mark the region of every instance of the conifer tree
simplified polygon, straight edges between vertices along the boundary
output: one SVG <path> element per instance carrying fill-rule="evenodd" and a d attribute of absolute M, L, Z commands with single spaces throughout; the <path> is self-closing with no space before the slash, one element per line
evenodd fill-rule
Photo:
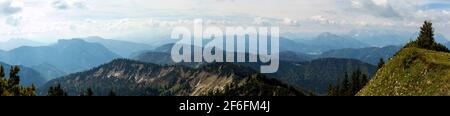
<path fill-rule="evenodd" d="M 5 74 L 3 66 L 0 66 L 0 79 L 3 79 L 5 76 Z"/>
<path fill-rule="evenodd" d="M 17 66 L 11 66 L 10 72 L 9 85 L 11 87 L 16 86 L 14 85 L 19 85 L 20 82 L 20 78 L 18 74 L 20 70 L 21 69 Z"/>
<path fill-rule="evenodd" d="M 420 30 L 419 37 L 418 35 L 417 40 L 411 42 L 406 45 L 405 48 L 410 47 L 414 47 L 431 50 L 442 52 L 446 52 L 450 53 L 450 51 L 448 48 L 441 44 L 436 42 L 434 36 L 434 29 L 433 29 L 431 21 L 425 21 Z"/>
<path fill-rule="evenodd" d="M 358 69 L 354 72 L 353 72 L 350 78 L 350 80 L 347 78 L 349 78 L 346 72 L 343 81 L 338 81 L 338 83 L 334 86 L 331 84 L 329 84 L 328 89 L 328 96 L 352 96 L 356 95 L 367 83 L 368 81 L 368 77 L 365 73 L 364 75 L 360 69 Z"/>
<path fill-rule="evenodd" d="M 88 88 L 86 92 L 85 96 L 93 96 L 94 94 L 92 89 L 90 88 Z"/>
<path fill-rule="evenodd" d="M 109 94 L 108 92 L 108 96 L 116 96 L 116 94 L 113 90 L 110 90 Z"/>
<path fill-rule="evenodd" d="M 55 87 L 50 87 L 48 91 L 48 94 L 46 95 L 51 96 L 68 96 L 68 94 L 62 89 L 60 84 L 59 84 Z"/>
<path fill-rule="evenodd" d="M 385 63 L 384 59 L 382 58 L 381 57 L 377 65 L 377 70 L 381 69 Z"/>
<path fill-rule="evenodd" d="M 421 28 L 419 36 L 417 39 L 418 45 L 420 48 L 424 48 L 428 49 L 435 43 L 434 34 L 434 30 L 432 26 L 432 23 L 428 21 L 425 21 L 422 27 Z"/>

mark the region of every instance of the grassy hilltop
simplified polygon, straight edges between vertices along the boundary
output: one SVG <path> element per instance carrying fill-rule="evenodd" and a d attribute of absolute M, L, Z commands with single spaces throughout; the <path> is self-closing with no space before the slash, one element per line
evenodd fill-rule
<path fill-rule="evenodd" d="M 374 77 L 357 95 L 360 96 L 450 96 L 450 54 L 447 48 L 444 47 L 440 44 L 435 42 L 433 36 L 433 30 L 430 22 L 426 21 L 424 25 L 421 29 L 421 33 L 417 40 L 410 42 L 403 48 L 380 69 L 377 72 Z"/>

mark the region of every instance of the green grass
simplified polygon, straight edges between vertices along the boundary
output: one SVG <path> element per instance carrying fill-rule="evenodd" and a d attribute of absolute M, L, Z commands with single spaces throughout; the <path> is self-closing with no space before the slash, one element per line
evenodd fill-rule
<path fill-rule="evenodd" d="M 363 88 L 357 95 L 360 96 L 450 96 L 450 54 L 443 52 L 439 52 L 418 48 L 411 47 L 407 48 L 404 48 L 400 51 L 385 65 L 375 74 L 374 78 L 370 81 L 368 85 Z"/>

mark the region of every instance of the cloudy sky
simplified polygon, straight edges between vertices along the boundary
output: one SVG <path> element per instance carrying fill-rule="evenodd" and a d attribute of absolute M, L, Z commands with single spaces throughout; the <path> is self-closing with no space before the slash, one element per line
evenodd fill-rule
<path fill-rule="evenodd" d="M 437 31 L 450 39 L 450 0 L 444 0 L 0 0 L 0 39 L 17 38 L 25 38 L 37 40 L 50 40 L 54 39 L 93 36 L 100 36 L 108 38 L 126 37 L 135 34 L 150 34 L 158 32 L 154 30 L 170 30 L 172 26 L 181 25 L 188 25 L 194 19 L 203 19 L 206 24 L 232 26 L 279 26 L 283 32 L 290 32 L 314 34 L 322 32 L 346 33 L 352 30 L 365 29 L 372 29 L 406 31 L 416 31 L 418 27 L 425 20 L 433 20 Z"/>

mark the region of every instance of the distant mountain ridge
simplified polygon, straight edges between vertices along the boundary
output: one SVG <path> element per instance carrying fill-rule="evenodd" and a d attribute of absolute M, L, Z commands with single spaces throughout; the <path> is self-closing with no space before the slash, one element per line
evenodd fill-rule
<path fill-rule="evenodd" d="M 358 48 L 371 47 L 371 45 L 365 43 L 353 38 L 349 36 L 341 36 L 328 32 L 323 32 L 325 33 L 321 33 L 315 37 L 309 38 L 289 38 L 290 41 L 285 41 L 287 42 L 280 41 L 280 50 L 283 51 L 291 51 L 309 54 L 320 54 L 327 51 L 331 50 L 349 48 Z M 281 49 L 285 47 L 286 46 L 291 49 Z"/>
<path fill-rule="evenodd" d="M 360 48 L 369 47 L 371 46 L 367 44 L 353 38 L 349 37 L 338 36 L 338 35 L 327 32 L 323 32 L 325 33 L 322 33 L 316 37 L 310 40 L 305 41 L 301 41 L 301 43 L 302 43 L 312 46 L 322 52 L 335 49 L 352 48 Z"/>
<path fill-rule="evenodd" d="M 279 51 L 281 52 L 286 51 L 290 51 L 298 53 L 311 54 L 319 54 L 323 52 L 336 49 L 353 48 L 358 48 L 371 47 L 371 45 L 369 45 L 356 39 L 349 37 L 344 36 L 340 36 L 327 32 L 325 32 L 311 39 L 300 39 L 281 37 L 279 39 Z M 170 50 L 174 43 L 168 43 L 155 48 L 154 51 L 162 52 L 166 52 L 170 53 Z M 241 42 L 237 42 L 234 44 L 243 43 Z M 244 42 L 244 44 L 248 44 L 246 43 Z M 240 51 L 238 52 L 242 52 L 244 51 Z"/>
<path fill-rule="evenodd" d="M 111 51 L 123 57 L 130 57 L 132 53 L 143 51 L 150 50 L 154 49 L 154 47 L 147 44 L 137 43 L 125 41 L 120 40 L 106 39 L 100 37 L 94 36 L 90 36 L 92 37 L 82 38 L 82 39 L 88 42 L 97 43 L 101 44 L 107 48 Z"/>
<path fill-rule="evenodd" d="M 10 64 L 18 64 L 31 67 L 35 67 L 44 64 L 48 65 L 47 66 L 39 68 L 54 67 L 58 69 L 58 72 L 69 73 L 90 69 L 91 68 L 110 61 L 115 58 L 119 58 L 121 56 L 116 55 L 100 44 L 96 43 L 90 43 L 80 39 L 71 39 L 69 40 L 60 40 L 56 43 L 48 46 L 44 46 L 34 47 L 24 46 L 4 52 L 0 54 L 0 61 Z M 45 71 L 51 71 L 51 69 L 39 69 Z M 44 74 L 48 72 L 42 72 Z M 55 78 L 54 76 L 49 78 Z"/>
<path fill-rule="evenodd" d="M 318 55 L 319 58 L 343 58 L 356 59 L 375 65 L 379 62 L 380 58 L 382 58 L 385 60 L 387 60 L 400 50 L 400 47 L 396 46 L 387 46 L 381 48 L 377 47 L 359 48 L 351 48 L 341 49 L 331 50 Z"/>
<path fill-rule="evenodd" d="M 168 64 L 172 64 L 176 63 L 172 61 L 171 55 L 171 51 L 174 44 L 168 44 L 155 48 L 154 50 L 148 51 L 144 51 L 137 53 L 133 54 L 131 58 L 132 59 L 145 62 L 158 64 L 163 65 Z M 282 60 L 289 61 L 296 61 L 300 62 L 301 61 L 308 61 L 314 58 L 314 57 L 315 56 L 306 54 L 290 51 L 280 51 L 279 53 L 280 57 L 278 57 Z M 254 54 L 245 53 L 248 57 L 248 55 L 252 55 Z M 237 53 L 242 54 L 244 53 L 234 52 Z"/>
<path fill-rule="evenodd" d="M 417 32 L 404 32 L 393 30 L 377 30 L 364 29 L 360 30 L 353 30 L 349 32 L 349 33 L 345 35 L 356 39 L 361 41 L 362 42 L 369 44 L 376 47 L 395 46 L 402 46 L 410 41 L 411 41 L 416 38 L 419 33 Z M 436 34 L 434 37 L 438 43 L 445 43 L 450 41 L 446 38 L 441 34 Z"/>
<path fill-rule="evenodd" d="M 2 50 L 6 51 L 10 50 L 23 46 L 42 46 L 47 45 L 47 44 L 34 41 L 28 39 L 20 38 L 12 38 L 6 41 L 0 41 L 0 50 Z"/>

